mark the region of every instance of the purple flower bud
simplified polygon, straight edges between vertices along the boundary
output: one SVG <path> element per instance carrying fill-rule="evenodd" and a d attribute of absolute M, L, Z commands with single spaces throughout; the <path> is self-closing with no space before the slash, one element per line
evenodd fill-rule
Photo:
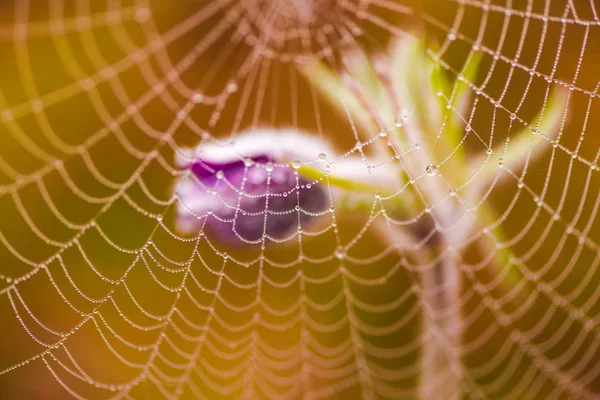
<path fill-rule="evenodd" d="M 332 205 L 325 183 L 315 183 L 299 174 L 290 164 L 298 161 L 318 163 L 324 166 L 321 154 L 332 154 L 331 149 L 319 140 L 310 135 L 288 130 L 279 131 L 253 130 L 236 137 L 233 143 L 203 143 L 187 157 L 181 157 L 178 161 L 181 166 L 190 169 L 191 173 L 176 184 L 176 190 L 179 196 L 177 211 L 177 228 L 184 233 L 197 233 L 206 227 L 215 238 L 233 244 L 245 241 L 258 242 L 264 235 L 277 240 L 287 239 L 293 236 L 300 226 L 302 230 L 319 218 L 318 214 L 322 213 Z"/>

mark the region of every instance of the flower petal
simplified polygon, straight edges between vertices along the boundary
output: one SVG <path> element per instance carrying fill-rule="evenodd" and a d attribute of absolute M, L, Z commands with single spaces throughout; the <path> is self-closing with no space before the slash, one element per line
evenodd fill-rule
<path fill-rule="evenodd" d="M 193 172 L 178 185 L 179 197 L 177 227 L 183 233 L 195 233 L 207 226 L 220 240 L 232 243 L 259 242 L 266 236 L 276 240 L 285 239 L 294 235 L 298 228 L 319 218 L 313 214 L 320 214 L 331 205 L 325 184 L 315 184 L 312 179 L 300 175 L 295 168 L 289 165 L 291 159 L 299 162 L 324 164 L 322 154 L 334 154 L 330 147 L 315 137 L 293 130 L 252 130 L 238 136 L 230 143 L 203 143 L 193 151 L 189 150 L 178 158 L 177 163 Z"/>

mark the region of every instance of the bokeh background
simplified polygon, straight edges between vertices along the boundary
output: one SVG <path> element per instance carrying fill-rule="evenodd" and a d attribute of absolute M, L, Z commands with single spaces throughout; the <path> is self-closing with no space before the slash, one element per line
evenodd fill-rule
<path fill-rule="evenodd" d="M 208 138 L 223 138 L 252 126 L 293 127 L 324 136 L 343 154 L 356 144 L 349 121 L 313 90 L 296 65 L 306 51 L 300 40 L 290 40 L 282 53 L 243 72 L 253 47 L 241 33 L 261 28 L 259 22 L 244 29 L 241 17 L 228 13 L 239 1 L 130 0 L 32 2 L 11 0 L 0 2 L 0 275 L 1 371 L 45 350 L 26 333 L 17 314 L 39 339 L 55 342 L 57 337 L 35 323 L 34 317 L 54 331 L 77 329 L 64 343 L 80 367 L 95 379 L 116 384 L 130 380 L 138 371 L 121 363 L 115 353 L 134 363 L 144 363 L 148 353 L 113 339 L 110 329 L 137 346 L 148 346 L 156 341 L 156 330 L 138 330 L 119 317 L 118 308 L 134 322 L 149 327 L 158 323 L 133 304 L 130 293 L 154 316 L 168 313 L 175 294 L 157 286 L 142 261 L 129 268 L 136 255 L 117 250 L 142 248 L 152 236 L 149 252 L 164 263 L 156 249 L 171 260 L 185 264 L 195 245 L 173 238 L 175 212 L 148 197 L 168 200 L 177 172 L 174 161 L 176 148 L 191 147 Z M 594 1 L 383 1 L 341 3 L 346 24 L 354 26 L 351 43 L 330 41 L 334 59 L 348 47 L 364 49 L 369 55 L 387 51 L 390 42 L 404 34 L 423 39 L 433 56 L 440 56 L 449 79 L 455 81 L 476 41 L 484 50 L 476 85 L 492 100 L 501 97 L 503 110 L 519 109 L 518 118 L 528 121 L 541 111 L 548 87 L 568 86 L 569 101 L 559 147 L 547 149 L 529 168 L 524 184 L 552 210 L 561 209 L 558 222 L 528 192 L 513 203 L 518 187 L 513 179 L 493 189 L 486 201 L 505 219 L 494 230 L 509 241 L 509 251 L 516 257 L 525 256 L 547 229 L 544 242 L 520 267 L 528 280 L 515 288 L 524 304 L 511 302 L 501 312 L 515 313 L 507 325 L 499 326 L 500 311 L 487 299 L 501 299 L 507 294 L 484 290 L 469 297 L 463 313 L 473 313 L 463 339 L 470 352 L 463 360 L 467 374 L 498 354 L 511 334 L 522 331 L 525 343 L 538 345 L 544 356 L 560 367 L 547 373 L 535 364 L 536 356 L 513 344 L 496 367 L 472 382 L 492 398 L 580 398 L 558 389 L 577 377 L 591 393 L 600 393 L 600 379 L 593 374 L 599 362 L 599 256 L 600 230 L 595 203 L 600 189 L 597 164 L 600 145 L 597 89 L 600 66 L 600 34 Z M 59 364 L 75 368 L 61 345 L 44 358 L 51 368 L 40 358 L 0 375 L 0 399 L 54 399 L 72 397 L 67 388 L 86 398 L 104 398 L 115 394 L 68 375 Z M 219 270 L 239 282 L 254 283 L 259 273 L 257 263 L 241 269 L 222 255 L 247 263 L 261 255 L 260 246 L 233 247 L 201 240 L 192 267 L 204 288 L 216 288 Z M 419 341 L 419 298 L 413 292 L 400 307 L 381 315 L 353 309 L 352 314 L 375 327 L 406 318 L 400 329 L 384 337 L 362 334 L 364 342 L 391 349 Z M 333 255 L 337 237 L 330 231 L 301 241 L 306 260 L 287 268 L 265 268 L 270 280 L 286 283 L 300 271 L 315 281 L 340 269 L 339 258 L 316 264 L 309 260 Z M 301 330 L 311 330 L 323 347 L 331 350 L 353 334 L 349 328 L 318 334 L 302 323 L 280 333 L 262 325 L 236 334 L 213 322 L 210 329 L 230 341 L 244 341 L 252 331 L 273 348 L 285 349 L 302 340 Z M 402 268 L 377 288 L 352 285 L 351 293 L 367 304 L 387 304 L 415 286 L 419 274 Z M 472 118 L 472 129 L 488 139 L 494 126 L 495 141 L 505 139 L 511 117 L 483 99 Z M 230 324 L 238 326 L 254 319 L 254 307 L 240 313 L 190 284 L 198 300 Z M 109 279 L 118 280 L 127 273 L 126 284 L 115 289 L 113 300 L 101 306 L 102 315 L 78 328 L 79 312 L 89 312 L 99 304 L 83 299 L 76 288 L 92 298 L 103 298 L 112 286 L 98 277 L 90 265 Z M 298 301 L 302 289 L 296 284 L 283 288 L 264 284 L 261 295 L 265 303 L 282 310 Z M 366 279 L 377 279 L 405 258 L 392 252 L 378 260 L 346 267 Z M 338 399 L 362 398 L 358 385 L 339 386 L 315 373 L 309 387 Z M 347 244 L 366 224 L 368 216 L 358 211 L 336 215 L 339 237 Z M 388 246 L 369 231 L 347 252 L 350 257 L 367 260 Z M 327 284 L 306 284 L 306 294 L 313 302 L 325 304 L 343 292 L 341 278 Z M 370 360 L 373 375 L 378 376 L 377 364 L 398 371 L 410 371 L 419 361 L 419 345 L 412 351 L 388 361 Z M 263 254 L 281 265 L 299 260 L 299 244 L 268 245 Z M 163 343 L 159 346 L 166 359 L 183 361 L 177 351 L 194 352 L 193 341 L 182 340 L 170 327 L 165 331 L 177 347 Z M 205 95 L 173 133 L 173 140 L 166 144 L 160 141 L 197 88 Z M 252 302 L 256 293 L 223 283 L 223 297 L 240 308 Z M 187 296 L 181 294 L 180 313 L 202 327 L 210 312 L 200 310 Z M 306 310 L 320 324 L 332 324 L 349 313 L 345 301 L 325 312 Z M 146 379 L 130 391 L 133 398 L 164 398 L 154 380 Z M 201 361 L 226 372 L 242 365 L 205 350 Z M 418 385 L 418 374 L 405 372 L 402 378 L 389 381 L 397 396 Z M 155 267 L 150 256 L 145 257 L 158 279 L 174 287 L 182 277 Z M 490 255 L 481 249 L 466 248 L 463 255 L 466 269 Z M 116 196 L 143 163 L 142 184 L 134 182 L 125 189 L 127 196 L 104 206 L 106 199 Z M 204 373 L 224 387 L 234 386 L 246 372 L 226 378 L 204 367 Z M 193 382 L 209 399 L 226 398 L 196 375 Z M 55 254 L 61 255 L 13 290 L 7 288 Z M 259 0 L 241 2 L 259 16 L 273 6 Z M 324 5 L 323 20 L 337 16 L 336 1 L 312 2 Z M 538 284 L 571 300 L 559 308 Z M 287 386 L 274 384 L 272 393 L 264 393 L 256 383 L 255 394 L 265 399 L 284 392 Z M 175 315 L 171 316 L 188 336 L 198 337 L 201 333 Z M 294 318 L 273 316 L 263 310 L 259 313 L 265 321 L 279 325 Z M 179 34 L 172 34 L 203 10 L 208 15 Z M 301 367 L 279 368 L 274 361 L 275 376 L 290 377 Z M 525 382 L 538 389 L 523 397 L 513 394 Z M 275 2 L 293 14 L 304 2 Z M 495 277 L 473 271 L 484 289 Z M 159 360 L 160 370 L 177 377 L 180 371 Z M 93 220 L 99 225 L 78 236 L 79 227 Z M 211 103 L 235 81 L 238 90 Z M 564 310 L 582 310 L 587 315 L 575 319 Z M 172 74 L 179 62 L 189 63 L 182 74 Z M 468 141 L 464 145 L 468 154 L 482 150 Z M 308 55 L 323 51 L 318 41 L 314 41 Z M 464 278 L 464 292 L 473 292 L 472 280 Z M 192 398 L 195 392 L 185 385 L 183 397 Z M 229 397 L 245 398 L 244 386 Z M 161 223 L 143 213 L 164 215 Z M 269 357 L 256 356 L 254 362 L 269 363 Z M 528 281 L 541 269 L 537 284 Z M 276 378 L 258 374 L 259 378 L 277 382 Z M 155 160 L 145 155 L 157 148 Z M 216 40 L 200 48 L 212 34 Z M 535 69 L 533 80 L 524 66 Z M 59 245 L 78 237 L 70 247 Z M 222 352 L 235 352 L 215 343 Z M 578 234 L 566 233 L 570 224 Z M 361 15 L 351 11 L 365 7 Z"/>

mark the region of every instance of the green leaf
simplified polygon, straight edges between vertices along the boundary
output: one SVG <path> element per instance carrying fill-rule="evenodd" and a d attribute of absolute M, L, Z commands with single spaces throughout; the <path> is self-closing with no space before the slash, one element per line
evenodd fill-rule
<path fill-rule="evenodd" d="M 299 174 L 309 179 L 318 180 L 325 179 L 333 186 L 344 190 L 372 194 L 372 195 L 379 194 L 383 196 L 390 195 L 395 192 L 390 186 L 388 181 L 378 182 L 377 179 L 373 179 L 370 174 L 364 173 L 363 176 L 356 174 L 351 179 L 342 175 L 333 173 L 327 173 L 320 169 L 307 165 L 303 165 L 298 170 Z M 355 161 L 361 163 L 358 159 Z"/>
<path fill-rule="evenodd" d="M 502 158 L 503 167 L 512 170 L 519 170 L 524 167 L 525 163 L 534 161 L 537 157 L 541 156 L 558 134 L 565 116 L 567 108 L 568 90 L 561 88 L 557 88 L 552 91 L 546 108 L 538 114 L 534 121 L 538 121 L 538 128 L 541 134 L 534 136 L 530 128 L 525 128 L 519 131 L 508 143 L 506 152 L 501 148 L 496 149 L 492 155 L 483 154 L 476 158 L 473 164 L 476 166 L 483 165 L 475 179 L 473 189 L 469 189 L 467 201 L 472 204 L 477 201 L 494 179 L 498 178 L 498 182 L 509 174 L 502 174 L 498 175 L 501 171 L 499 164 Z M 502 272 L 500 268 L 508 268 L 507 277 L 509 284 L 499 288 L 507 293 L 516 285 L 522 282 L 524 278 L 523 274 L 519 268 L 511 262 L 512 254 L 509 248 L 497 249 L 491 246 L 488 240 L 486 251 L 494 252 L 493 262 L 495 267 L 489 273 L 496 274 Z M 484 224 L 493 224 L 497 219 L 494 211 L 488 204 L 482 203 L 478 208 L 478 219 Z M 498 242 L 505 242 L 505 237 L 500 225 L 494 229 L 494 236 Z M 524 290 L 528 293 L 520 295 L 523 297 L 535 289 L 528 283 Z M 523 301 L 523 298 L 515 298 L 515 302 Z M 483 247 L 487 244 L 481 241 Z"/>
<path fill-rule="evenodd" d="M 434 75 L 443 82 L 444 77 L 436 74 L 435 67 L 422 41 L 414 38 L 403 38 L 393 45 L 390 52 L 393 89 L 399 103 L 399 107 L 406 108 L 411 111 L 413 115 L 411 125 L 423 135 L 437 133 L 441 119 L 440 106 L 433 86 L 432 77 Z"/>
<path fill-rule="evenodd" d="M 355 94 L 342 80 L 339 73 L 330 70 L 322 61 L 312 60 L 303 66 L 300 71 L 307 80 L 311 84 L 318 90 L 320 94 L 343 118 L 347 119 L 349 113 L 357 129 L 361 133 L 377 131 L 377 127 L 373 119 L 363 104 L 356 98 Z"/>
<path fill-rule="evenodd" d="M 501 171 L 499 166 L 501 161 L 504 168 L 513 171 L 519 171 L 523 169 L 526 163 L 531 163 L 543 155 L 557 137 L 567 110 L 568 90 L 563 88 L 555 88 L 551 93 L 546 107 L 536 116 L 537 126 L 536 130 L 541 134 L 534 135 L 531 127 L 525 127 L 513 136 L 508 144 L 504 141 L 501 146 L 494 147 L 492 155 L 482 154 L 475 157 L 471 163 L 472 168 L 480 168 L 474 181 L 473 198 L 479 195 L 495 178 Z M 507 176 L 509 174 L 503 174 L 499 177 Z"/>
<path fill-rule="evenodd" d="M 449 95 L 450 109 L 446 108 L 448 101 L 442 96 L 442 113 L 446 113 L 447 116 L 445 129 L 442 135 L 447 142 L 447 146 L 453 154 L 454 158 L 459 160 L 460 163 L 464 163 L 466 159 L 465 148 L 461 143 L 465 134 L 465 120 L 470 116 L 466 115 L 472 102 L 472 89 L 469 84 L 474 85 L 478 73 L 482 58 L 482 53 L 471 52 L 462 70 L 452 86 L 451 93 L 449 93 L 448 89 L 443 87 L 439 89 L 448 97 Z M 439 71 L 437 74 L 442 76 L 442 78 L 434 78 L 439 82 L 445 80 L 444 71 Z M 446 83 L 441 86 L 448 86 L 451 84 Z"/>
<path fill-rule="evenodd" d="M 351 76 L 355 80 L 358 85 L 358 90 L 364 94 L 364 101 L 368 103 L 371 109 L 371 114 L 378 118 L 381 124 L 386 128 L 393 126 L 396 118 L 396 112 L 392 98 L 390 96 L 390 88 L 386 87 L 386 83 L 381 81 L 375 69 L 372 61 L 368 59 L 364 53 L 356 51 L 349 51 L 343 57 L 343 61 Z"/>

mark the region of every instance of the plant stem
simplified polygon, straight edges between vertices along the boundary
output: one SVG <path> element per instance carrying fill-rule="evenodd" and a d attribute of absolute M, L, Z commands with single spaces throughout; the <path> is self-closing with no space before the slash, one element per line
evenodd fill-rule
<path fill-rule="evenodd" d="M 422 327 L 421 374 L 419 386 L 419 397 L 424 400 L 437 399 L 457 400 L 461 398 L 461 388 L 462 370 L 459 352 L 462 332 L 462 316 L 460 304 L 461 287 L 459 269 L 453 253 L 433 265 L 431 253 L 427 248 L 417 248 L 420 244 L 420 239 L 412 234 L 410 230 L 381 222 L 374 225 L 379 238 L 393 245 L 401 245 L 398 250 L 403 253 L 408 250 L 412 249 L 417 251 L 410 251 L 410 256 L 424 270 L 420 277 L 421 294 L 420 299 L 423 307 L 422 318 Z M 448 243 L 442 243 L 443 247 Z"/>
<path fill-rule="evenodd" d="M 461 395 L 461 376 L 460 361 L 457 351 L 460 347 L 462 328 L 462 316 L 459 304 L 460 292 L 460 281 L 455 262 L 451 259 L 444 259 L 438 264 L 431 268 L 423 274 L 423 293 L 422 297 L 424 309 L 422 320 L 423 336 L 421 381 L 419 386 L 420 398 L 425 399 L 443 398 L 448 399 L 459 399 Z"/>
<path fill-rule="evenodd" d="M 463 237 L 469 233 L 469 222 L 465 217 L 458 221 L 460 208 L 449 195 L 448 183 L 439 175 L 425 177 L 415 190 L 420 198 L 432 207 L 431 213 L 439 235 L 439 248 L 444 254 L 440 262 L 432 268 L 427 268 L 422 275 L 423 329 L 423 337 L 430 339 L 423 342 L 420 393 L 422 400 L 442 398 L 452 400 L 462 398 L 462 365 L 460 357 L 460 348 L 463 329 L 462 315 L 460 301 L 461 287 L 458 255 L 448 249 L 456 243 L 461 243 Z M 421 174 L 432 161 L 425 145 L 421 150 L 416 152 L 413 158 L 405 160 L 407 169 L 414 176 Z M 419 128 L 409 122 L 404 128 L 411 141 L 423 143 L 423 135 Z M 431 253 L 426 249 L 422 249 L 427 253 Z"/>

